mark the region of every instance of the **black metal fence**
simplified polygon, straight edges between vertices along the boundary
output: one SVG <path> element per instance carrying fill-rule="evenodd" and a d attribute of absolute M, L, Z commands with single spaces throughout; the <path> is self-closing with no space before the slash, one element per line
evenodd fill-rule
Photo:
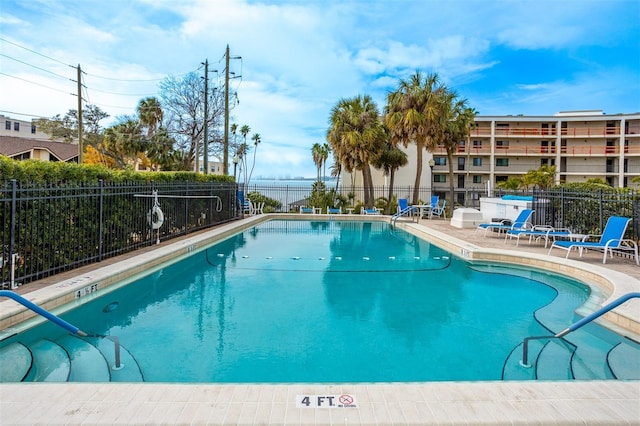
<path fill-rule="evenodd" d="M 241 217 L 236 185 L 213 183 L 100 183 L 95 184 L 34 186 L 13 181 L 0 184 L 0 263 L 2 287 L 28 283 L 54 274 L 98 261 Z M 616 215 L 634 218 L 626 237 L 638 241 L 640 237 L 640 197 L 637 192 L 618 192 L 614 191 L 580 192 L 559 190 L 518 192 L 531 197 L 535 223 L 568 228 L 577 233 L 596 234 L 601 232 L 609 216 Z M 249 194 L 256 192 L 278 201 L 279 207 L 273 210 L 282 212 L 297 211 L 300 204 L 305 205 L 313 189 L 310 183 L 306 185 L 269 185 L 251 184 L 243 189 Z M 481 189 L 465 189 L 464 193 L 457 190 L 455 197 L 466 202 L 457 204 L 480 209 L 480 196 L 487 196 Z M 364 188 L 345 186 L 337 191 L 346 198 L 347 206 L 354 206 L 364 198 Z M 396 187 L 393 194 L 398 198 L 412 198 L 413 187 Z M 388 187 L 374 187 L 375 198 L 388 198 Z M 157 226 L 160 218 L 151 214 L 156 201 L 163 215 L 162 226 Z M 431 188 L 422 188 L 419 193 L 420 200 L 429 200 L 432 194 Z M 447 199 L 448 193 L 435 190 L 435 194 Z"/>
<path fill-rule="evenodd" d="M 111 184 L 100 181 L 96 184 L 33 186 L 11 181 L 0 185 L 0 261 L 2 287 L 23 284 L 84 265 L 95 262 L 234 219 L 238 214 L 235 185 L 212 183 L 177 183 L 155 184 L 123 183 Z M 160 210 L 160 216 L 151 212 L 156 201 Z"/>
<path fill-rule="evenodd" d="M 632 218 L 632 222 L 627 230 L 626 237 L 636 241 L 640 240 L 640 195 L 634 191 L 625 192 L 605 191 L 581 192 L 568 191 L 563 189 L 544 191 L 531 191 L 532 200 L 532 207 L 535 211 L 533 220 L 533 224 L 545 224 L 560 228 L 569 228 L 575 233 L 596 235 L 601 233 L 607 221 L 610 216 L 620 216 Z"/>

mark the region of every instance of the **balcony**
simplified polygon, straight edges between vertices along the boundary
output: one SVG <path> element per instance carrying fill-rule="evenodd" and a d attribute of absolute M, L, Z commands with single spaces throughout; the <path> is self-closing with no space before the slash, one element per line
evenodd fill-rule
<path fill-rule="evenodd" d="M 559 151 L 564 156 L 615 156 L 620 154 L 620 148 L 618 145 L 612 146 L 606 146 L 604 143 L 595 145 L 573 145 L 563 146 L 559 148 L 556 146 L 542 146 L 539 144 L 530 144 L 514 143 L 507 146 L 495 146 L 495 155 L 506 156 L 554 156 Z M 456 153 L 453 155 L 466 155 L 487 156 L 491 154 L 491 147 L 488 142 L 482 145 L 458 146 Z M 624 147 L 624 155 L 640 155 L 640 144 L 632 144 Z M 432 154 L 442 156 L 446 156 L 446 150 L 442 147 L 438 147 Z"/>
<path fill-rule="evenodd" d="M 561 128 L 559 132 L 557 128 L 542 128 L 538 127 L 532 128 L 496 128 L 494 134 L 497 138 L 498 136 L 509 137 L 554 137 L 560 135 L 566 137 L 604 137 L 619 136 L 621 130 L 619 126 L 598 126 L 594 127 L 577 127 Z M 491 137 L 491 128 L 486 126 L 471 129 L 470 134 L 471 137 Z"/>

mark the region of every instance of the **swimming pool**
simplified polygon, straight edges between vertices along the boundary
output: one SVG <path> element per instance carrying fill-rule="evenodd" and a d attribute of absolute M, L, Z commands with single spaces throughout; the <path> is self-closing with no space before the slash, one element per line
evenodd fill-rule
<path fill-rule="evenodd" d="M 578 281 L 538 270 L 483 263 L 470 263 L 403 231 L 394 230 L 384 222 L 301 221 L 272 221 L 260 224 L 209 247 L 196 251 L 180 262 L 158 268 L 146 276 L 64 314 L 65 320 L 101 335 L 117 335 L 146 382 L 368 382 L 458 380 L 487 380 L 535 378 L 539 371 L 517 367 L 517 348 L 524 337 L 562 330 L 575 319 L 573 311 L 587 299 L 589 289 Z M 611 372 L 590 366 L 612 347 L 629 342 L 593 324 L 575 335 L 579 350 L 551 345 L 544 356 L 573 357 L 581 367 L 565 366 L 563 372 L 545 371 L 541 374 L 572 374 L 579 378 L 612 378 Z M 4 344 L 19 341 L 27 345 L 37 344 L 44 337 L 55 342 L 60 339 L 67 352 L 87 352 L 68 342 L 68 337 L 49 324 L 11 338 Z"/>

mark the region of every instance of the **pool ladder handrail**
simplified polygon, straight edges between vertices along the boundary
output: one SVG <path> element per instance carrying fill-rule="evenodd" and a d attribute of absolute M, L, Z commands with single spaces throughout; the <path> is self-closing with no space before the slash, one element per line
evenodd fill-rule
<path fill-rule="evenodd" d="M 106 336 L 94 334 L 89 334 L 84 332 L 77 327 L 64 320 L 41 307 L 12 291 L 6 290 L 0 290 L 0 297 L 7 297 L 19 303 L 35 313 L 43 317 L 73 334 L 76 334 L 82 337 L 101 337 L 106 338 L 114 342 L 115 352 L 115 364 L 112 369 L 118 370 L 122 368 L 123 366 L 120 361 L 120 348 L 119 339 L 115 336 Z"/>
<path fill-rule="evenodd" d="M 403 216 L 407 213 L 408 213 L 412 212 L 414 208 L 413 206 L 410 206 L 392 215 L 391 220 L 391 224 L 394 225 L 399 217 Z"/>
<path fill-rule="evenodd" d="M 520 365 L 526 368 L 530 368 L 531 366 L 528 362 L 528 344 L 530 340 L 549 339 L 558 338 L 563 339 L 568 334 L 576 330 L 589 323 L 615 308 L 633 298 L 640 298 L 640 292 L 632 292 L 624 295 L 598 310 L 585 317 L 571 325 L 562 331 L 554 335 L 540 336 L 532 336 L 528 337 L 523 340 L 523 356 Z"/>

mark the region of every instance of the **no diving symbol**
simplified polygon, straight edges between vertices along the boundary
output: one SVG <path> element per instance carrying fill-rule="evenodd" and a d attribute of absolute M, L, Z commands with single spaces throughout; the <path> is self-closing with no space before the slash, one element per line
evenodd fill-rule
<path fill-rule="evenodd" d="M 353 397 L 350 395 L 341 395 L 339 398 L 339 402 L 346 405 L 349 405 L 353 403 Z"/>

